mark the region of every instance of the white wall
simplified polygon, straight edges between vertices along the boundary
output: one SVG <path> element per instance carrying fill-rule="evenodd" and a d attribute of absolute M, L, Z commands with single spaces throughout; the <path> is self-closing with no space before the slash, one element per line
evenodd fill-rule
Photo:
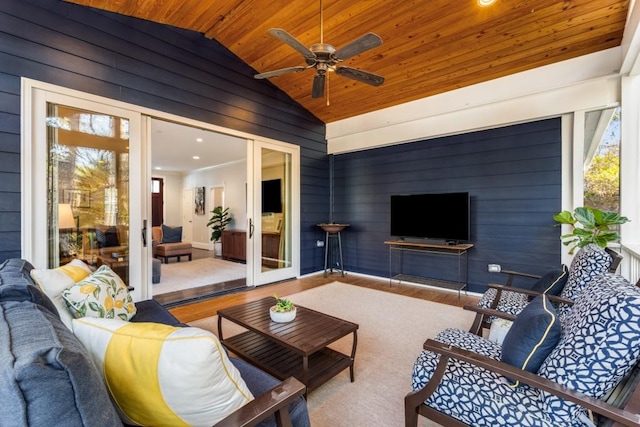
<path fill-rule="evenodd" d="M 195 171 L 185 176 L 182 189 L 201 187 L 205 187 L 205 197 L 209 197 L 211 187 L 224 187 L 224 206 L 229 208 L 233 220 L 227 228 L 245 230 L 247 218 L 246 209 L 246 170 L 247 166 L 246 161 L 240 161 L 219 166 Z M 210 241 L 211 229 L 205 226 L 212 214 L 208 210 L 204 216 L 193 215 L 193 226 L 192 243 L 194 247 L 211 250 L 212 246 Z M 205 206 L 210 207 L 210 200 L 205 200 Z"/>

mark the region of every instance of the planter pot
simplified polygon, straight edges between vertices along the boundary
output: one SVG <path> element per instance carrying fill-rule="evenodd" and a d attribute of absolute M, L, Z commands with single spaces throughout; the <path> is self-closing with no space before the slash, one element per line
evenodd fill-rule
<path fill-rule="evenodd" d="M 296 316 L 296 311 L 295 307 L 294 310 L 287 312 L 277 312 L 272 309 L 276 306 L 274 306 L 269 310 L 270 316 L 272 321 L 279 323 L 285 323 L 290 322 L 294 320 Z"/>
<path fill-rule="evenodd" d="M 215 242 L 214 244 L 214 248 L 215 256 L 221 257 L 222 255 L 222 243 L 220 242 Z"/>

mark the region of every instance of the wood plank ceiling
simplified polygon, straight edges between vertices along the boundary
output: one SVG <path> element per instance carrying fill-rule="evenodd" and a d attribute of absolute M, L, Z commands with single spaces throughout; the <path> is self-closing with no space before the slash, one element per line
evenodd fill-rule
<path fill-rule="evenodd" d="M 475 0 L 360 0 L 323 0 L 324 42 L 339 48 L 368 32 L 375 32 L 384 40 L 381 46 L 351 58 L 341 64 L 385 76 L 385 83 L 377 88 L 332 73 L 326 98 L 311 99 L 311 90 L 314 73 L 312 69 L 271 78 L 272 82 L 320 119 L 327 123 L 456 89 L 620 45 L 630 0 L 499 0 L 491 7 L 479 7 Z M 306 46 L 320 42 L 320 1 L 297 0 L 109 0 L 66 0 L 70 2 L 196 31 L 218 41 L 259 72 L 304 65 L 304 57 L 267 32 L 271 28 L 283 28 Z"/>

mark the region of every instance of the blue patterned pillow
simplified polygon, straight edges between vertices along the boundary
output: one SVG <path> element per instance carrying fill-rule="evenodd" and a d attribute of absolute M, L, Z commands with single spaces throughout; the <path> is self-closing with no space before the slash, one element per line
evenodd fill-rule
<path fill-rule="evenodd" d="M 578 251 L 572 261 L 567 282 L 560 296 L 574 301 L 582 291 L 598 276 L 607 272 L 611 264 L 612 260 L 609 254 L 602 248 L 593 244 L 589 244 Z"/>
<path fill-rule="evenodd" d="M 174 227 L 169 227 L 162 224 L 162 243 L 178 243 L 182 241 L 182 226 Z"/>
<path fill-rule="evenodd" d="M 616 386 L 621 379 L 626 376 L 640 358 L 640 290 L 618 275 L 607 273 L 595 279 L 576 300 L 572 310 L 562 318 L 563 331 L 561 340 L 539 369 L 538 374 L 553 381 L 599 399 Z M 578 405 L 543 392 L 546 411 L 554 421 L 561 424 L 575 417 L 583 409 Z"/>
<path fill-rule="evenodd" d="M 561 327 L 554 308 L 544 294 L 533 299 L 517 317 L 506 335 L 502 345 L 501 361 L 530 372 L 536 373 L 546 358 L 560 341 Z M 520 385 L 516 380 L 514 386 Z"/>

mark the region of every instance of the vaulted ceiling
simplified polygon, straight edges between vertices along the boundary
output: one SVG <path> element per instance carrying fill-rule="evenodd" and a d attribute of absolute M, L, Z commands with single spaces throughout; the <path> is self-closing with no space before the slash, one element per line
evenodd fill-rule
<path fill-rule="evenodd" d="M 331 73 L 326 98 L 312 99 L 311 90 L 314 73 L 312 69 L 274 77 L 269 80 L 323 121 L 327 123 L 411 101 L 620 45 L 630 0 L 497 0 L 493 6 L 480 7 L 475 0 L 359 0 L 323 0 L 323 41 L 339 48 L 368 32 L 374 32 L 383 39 L 382 45 L 353 57 L 340 64 L 377 74 L 386 78 L 383 85 L 376 87 Z M 320 1 L 295 0 L 66 0 L 75 3 L 196 31 L 215 39 L 260 73 L 283 68 L 306 65 L 301 54 L 268 33 L 269 28 L 283 28 L 306 46 L 320 42 Z"/>

